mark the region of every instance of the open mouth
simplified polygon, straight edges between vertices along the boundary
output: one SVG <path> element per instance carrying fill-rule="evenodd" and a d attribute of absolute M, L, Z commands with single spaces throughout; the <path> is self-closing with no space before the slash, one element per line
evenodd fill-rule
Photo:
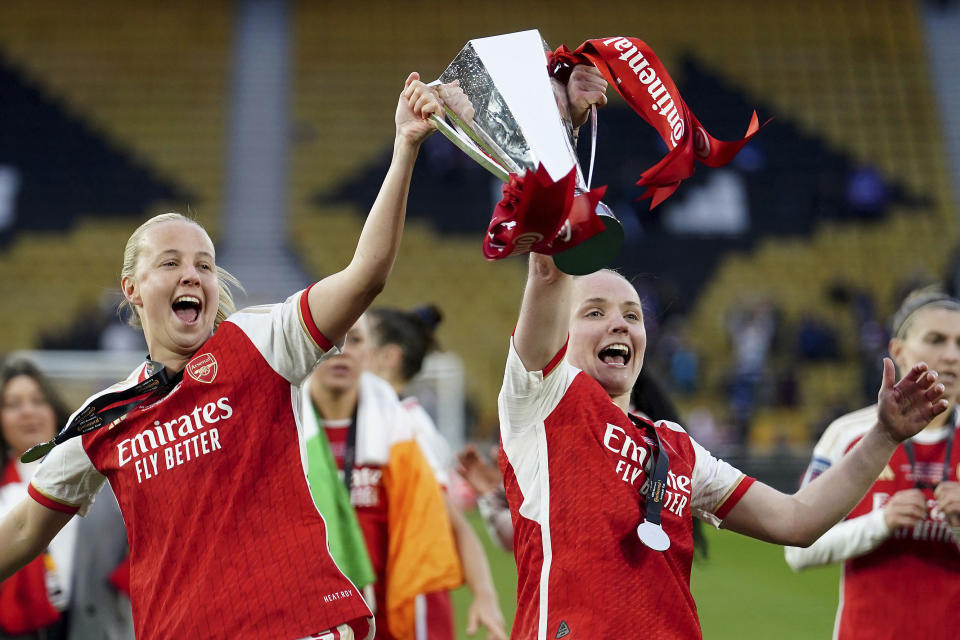
<path fill-rule="evenodd" d="M 196 323 L 199 317 L 202 307 L 201 301 L 196 296 L 184 295 L 175 299 L 172 305 L 172 310 L 179 319 L 185 323 L 190 324 Z"/>
<path fill-rule="evenodd" d="M 598 353 L 598 357 L 604 364 L 618 366 L 624 366 L 631 360 L 631 351 L 629 346 L 621 343 L 608 345 Z"/>

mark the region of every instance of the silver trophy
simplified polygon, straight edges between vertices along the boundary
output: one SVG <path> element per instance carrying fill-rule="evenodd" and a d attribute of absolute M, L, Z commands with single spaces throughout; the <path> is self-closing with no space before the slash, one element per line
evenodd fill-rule
<path fill-rule="evenodd" d="M 470 40 L 434 84 L 457 82 L 472 106 L 472 112 L 447 108 L 447 119 L 434 118 L 439 130 L 465 153 L 501 180 L 507 182 L 511 174 L 522 176 L 542 166 L 553 182 L 560 181 L 574 172 L 574 191 L 578 194 L 589 192 L 591 175 L 585 179 L 576 154 L 573 129 L 567 107 L 564 87 L 549 76 L 546 44 L 536 29 L 520 32 Z M 623 227 L 605 204 L 597 203 L 596 212 L 602 219 L 604 230 L 556 254 L 554 259 L 560 269 L 573 274 L 588 273 L 607 265 L 623 244 Z M 575 235 L 568 220 L 561 232 L 568 239 Z M 595 151 L 596 111 L 592 115 L 594 130 L 593 147 Z M 557 246 L 564 246 L 562 236 Z M 593 155 L 589 167 L 592 174 Z"/>

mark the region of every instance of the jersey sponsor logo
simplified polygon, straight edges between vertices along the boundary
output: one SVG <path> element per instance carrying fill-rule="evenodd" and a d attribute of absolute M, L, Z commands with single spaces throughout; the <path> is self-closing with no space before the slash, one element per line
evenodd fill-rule
<path fill-rule="evenodd" d="M 911 527 L 903 527 L 896 529 L 893 533 L 893 537 L 897 539 L 904 539 L 927 542 L 939 542 L 957 544 L 952 528 L 948 525 L 946 515 L 939 507 L 936 499 L 928 497 L 926 503 L 928 516 Z M 874 492 L 872 496 L 872 510 L 882 509 L 892 495 L 885 492 Z"/>
<path fill-rule="evenodd" d="M 129 438 L 125 438 L 116 444 L 118 469 L 133 461 L 139 483 L 157 476 L 162 472 L 192 461 L 222 448 L 218 429 L 213 424 L 231 419 L 234 412 L 227 397 L 221 397 L 217 401 L 195 406 L 192 411 L 168 421 L 155 420 L 152 426 Z"/>
<path fill-rule="evenodd" d="M 568 636 L 571 632 L 568 625 L 565 621 L 561 621 L 554 639 L 559 639 Z"/>
<path fill-rule="evenodd" d="M 194 358 L 186 367 L 186 371 L 190 378 L 202 383 L 212 383 L 216 377 L 218 370 L 218 364 L 212 353 L 204 353 Z"/>
<path fill-rule="evenodd" d="M 650 106 L 651 110 L 660 114 L 667 122 L 671 135 L 670 143 L 672 147 L 676 146 L 682 138 L 684 133 L 684 120 L 674 100 L 653 67 L 641 52 L 626 37 L 615 37 L 603 41 L 603 45 L 610 46 L 623 53 L 618 58 L 627 63 L 629 67 L 636 75 L 640 82 L 647 86 L 648 92 L 653 102 Z"/>
<path fill-rule="evenodd" d="M 646 496 L 650 490 L 650 468 L 652 464 L 652 458 L 649 454 L 654 444 L 652 440 L 642 435 L 640 437 L 646 445 L 637 443 L 622 427 L 608 423 L 603 440 L 604 447 L 620 456 L 615 468 L 616 473 L 622 481 L 635 487 L 642 476 L 644 482 L 639 488 L 639 494 Z M 669 470 L 663 498 L 663 506 L 677 515 L 683 515 L 685 507 L 689 504 L 691 492 L 691 476 L 677 474 Z"/>
<path fill-rule="evenodd" d="M 382 469 L 368 467 L 361 467 L 352 469 L 350 494 L 351 504 L 355 507 L 378 507 L 380 503 L 380 487 L 382 479 Z"/>

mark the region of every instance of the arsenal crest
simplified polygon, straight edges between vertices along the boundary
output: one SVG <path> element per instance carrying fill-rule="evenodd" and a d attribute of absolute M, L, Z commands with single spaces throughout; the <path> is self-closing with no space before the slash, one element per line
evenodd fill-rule
<path fill-rule="evenodd" d="M 204 353 L 193 359 L 186 367 L 186 372 L 190 378 L 202 383 L 212 383 L 217 375 L 218 367 L 217 361 L 211 353 Z"/>

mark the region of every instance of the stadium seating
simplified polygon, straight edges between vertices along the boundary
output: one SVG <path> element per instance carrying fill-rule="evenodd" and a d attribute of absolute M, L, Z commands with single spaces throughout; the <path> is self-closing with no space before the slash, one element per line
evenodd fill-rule
<path fill-rule="evenodd" d="M 668 312 L 689 314 L 690 336 L 703 361 L 703 387 L 682 402 L 723 408 L 723 379 L 733 359 L 722 315 L 748 290 L 765 294 L 782 310 L 784 327 L 791 330 L 811 310 L 835 328 L 843 362 L 796 363 L 802 409 L 762 406 L 754 443 L 803 443 L 827 403 L 834 385 L 857 387 L 857 329 L 841 307 L 827 301 L 827 288 L 841 281 L 871 294 L 882 317 L 892 309 L 895 287 L 918 271 L 939 276 L 954 246 L 957 227 L 926 65 L 922 28 L 914 4 L 896 1 L 769 3 L 753 0 L 720 5 L 706 0 L 662 5 L 654 12 L 632 4 L 586 9 L 581 3 L 529 2 L 499 12 L 482 3 L 318 3 L 301 0 L 293 4 L 293 151 L 290 180 L 291 246 L 314 277 L 344 266 L 372 195 L 363 189 L 378 182 L 389 158 L 396 96 L 409 69 L 433 80 L 469 38 L 535 27 L 554 45 L 608 35 L 634 35 L 647 40 L 671 71 L 700 118 L 719 138 L 740 135 L 753 105 L 777 119 L 758 139 L 771 171 L 796 184 L 745 175 L 755 224 L 749 237 L 680 239 L 631 249 L 649 262 L 624 259 L 631 269 L 673 278 L 682 299 L 666 305 Z M 126 168 L 135 167 L 157 191 L 135 188 L 138 198 L 124 200 L 124 185 L 103 179 L 116 193 L 41 231 L 17 230 L 0 254 L 0 285 L 9 303 L 1 325 L 0 352 L 36 344 L 43 334 L 63 329 L 116 285 L 121 246 L 134 222 L 160 210 L 190 208 L 216 238 L 223 193 L 233 8 L 226 0 L 190 5 L 140 5 L 104 0 L 95 8 L 40 0 L 0 7 L 0 60 L 69 121 L 78 123 Z M 493 199 L 493 187 L 474 175 L 450 189 L 430 189 L 436 178 L 418 172 L 413 183 L 408 230 L 394 276 L 381 301 L 406 306 L 433 300 L 447 311 L 441 343 L 463 355 L 484 428 L 492 431 L 506 337 L 512 328 L 523 277 L 523 260 L 487 265 L 479 255 L 480 240 Z M 850 215 L 842 188 L 821 189 L 821 178 L 860 167 L 874 167 L 890 192 L 889 205 L 869 220 Z M 598 182 L 610 182 L 624 203 L 632 197 L 612 168 L 662 153 L 646 135 L 601 140 Z M 609 135 L 625 110 L 617 98 L 601 120 L 601 135 Z M 702 185 L 711 173 L 700 169 L 675 197 L 678 201 Z M 648 229 L 653 218 L 640 205 L 638 222 Z M 69 269 L 86 274 L 83 283 L 62 276 Z M 681 254 L 686 272 L 670 271 Z M 792 366 L 781 353 L 772 366 Z"/>
<path fill-rule="evenodd" d="M 31 114 L 36 127 L 30 151 L 40 160 L 29 174 L 42 180 L 42 196 L 22 209 L 26 229 L 13 234 L 0 258 L 0 285 L 4 290 L 7 311 L 0 320 L 0 353 L 37 345 L 44 334 L 62 330 L 98 306 L 105 291 L 117 289 L 123 245 L 136 224 L 150 215 L 167 210 L 191 211 L 216 237 L 221 201 L 231 16 L 231 4 L 222 0 L 193 5 L 133 5 L 116 0 L 106 0 L 91 6 L 40 0 L 29 3 L 6 3 L 0 10 L 0 58 L 42 105 Z M 44 155 L 64 165 L 61 174 L 40 170 Z M 76 211 L 76 216 L 63 216 L 64 206 Z M 98 172 L 90 177 L 83 173 L 93 167 Z M 79 177 L 88 183 L 72 187 Z M 82 281 L 68 276 L 83 273 Z"/>
<path fill-rule="evenodd" d="M 682 303 L 689 306 L 692 338 L 705 363 L 707 388 L 686 401 L 716 403 L 731 356 L 722 314 L 747 290 L 766 292 L 783 312 L 785 325 L 792 328 L 811 308 L 835 326 L 845 361 L 837 365 L 798 364 L 803 407 L 783 423 L 807 427 L 785 429 L 791 443 L 808 442 L 814 419 L 829 400 L 817 383 L 826 374 L 833 384 L 856 387 L 856 327 L 825 299 L 828 286 L 841 280 L 872 293 L 882 314 L 890 312 L 894 287 L 918 269 L 937 275 L 952 247 L 955 228 L 930 90 L 927 84 L 921 27 L 913 4 L 890 1 L 867 3 L 833 3 L 822 0 L 788 7 L 755 1 L 724 5 L 702 2 L 665 5 L 650 13 L 638 8 L 584 12 L 582 5 L 524 4 L 506 16 L 480 5 L 451 8 L 438 2 L 399 7 L 383 1 L 343 10 L 300 1 L 297 5 L 297 118 L 306 138 L 296 156 L 292 206 L 299 230 L 309 218 L 326 218 L 332 207 L 345 216 L 344 205 L 315 196 L 336 191 L 343 180 L 382 161 L 389 148 L 392 94 L 407 70 L 417 68 L 431 80 L 469 38 L 536 26 L 554 45 L 562 41 L 573 47 L 585 38 L 621 33 L 638 36 L 650 43 L 683 87 L 687 75 L 705 66 L 744 93 L 744 104 L 764 105 L 782 123 L 824 148 L 818 158 L 845 158 L 818 168 L 803 162 L 810 145 L 786 148 L 781 173 L 822 173 L 864 165 L 875 167 L 899 195 L 878 220 L 860 220 L 832 207 L 844 197 L 838 192 L 826 214 L 797 208 L 802 199 L 777 214 L 782 232 L 761 204 L 771 199 L 757 186 L 758 217 L 771 235 L 747 241 L 697 240 L 688 255 L 706 260 L 707 275 L 693 277 L 700 294 Z M 479 223 L 470 242 L 428 232 L 445 226 L 439 215 L 411 208 L 410 217 L 428 216 L 426 250 L 415 254 L 420 271 L 401 277 L 405 252 L 387 295 L 409 305 L 423 299 L 422 290 L 446 307 L 452 320 L 443 330 L 444 343 L 465 355 L 482 406 L 491 407 L 499 376 L 485 379 L 494 366 L 473 368 L 490 351 L 499 355 L 513 315 L 504 311 L 499 324 L 488 318 L 480 334 L 462 320 L 488 312 L 457 292 L 478 290 L 495 272 L 479 262 Z M 693 106 L 705 123 L 716 121 L 733 137 L 749 115 L 739 104 L 730 124 L 716 111 L 722 103 L 701 94 Z M 451 271 L 440 260 L 437 242 L 450 252 L 463 245 L 463 254 L 452 263 L 477 269 L 477 282 L 443 289 Z M 314 235 L 298 234 L 297 245 L 304 256 L 330 251 L 314 244 Z M 408 247 L 417 243 L 418 227 L 412 226 Z M 454 216 L 456 200 L 439 208 Z M 601 145 L 601 157 L 619 152 Z M 696 68 L 680 64 L 685 57 L 696 61 Z M 772 407 L 770 415 L 780 418 L 785 410 Z M 923 245 L 922 256 L 908 249 Z M 758 436 L 771 442 L 783 438 Z"/>

